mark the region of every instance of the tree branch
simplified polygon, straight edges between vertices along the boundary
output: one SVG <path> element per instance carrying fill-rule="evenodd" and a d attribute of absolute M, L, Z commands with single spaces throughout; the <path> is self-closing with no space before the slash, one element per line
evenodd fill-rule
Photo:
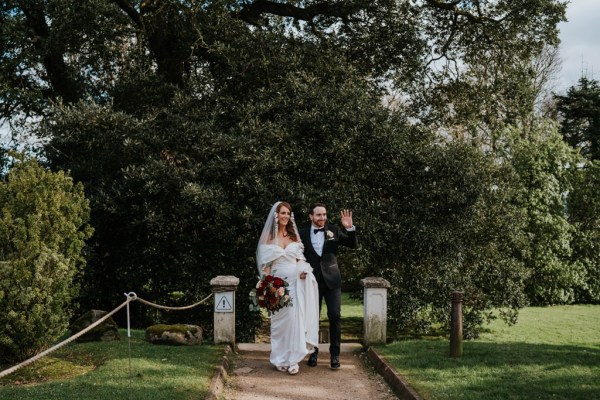
<path fill-rule="evenodd" d="M 463 16 L 473 22 L 478 23 L 485 21 L 492 22 L 499 22 L 492 18 L 486 17 L 482 15 L 480 6 L 479 2 L 476 2 L 477 10 L 478 8 L 479 15 L 476 15 L 468 11 L 460 9 L 457 5 L 461 3 L 461 0 L 457 0 L 449 2 L 445 2 L 438 0 L 426 0 L 426 2 L 430 7 L 443 10 L 450 11 L 457 15 Z"/>
<path fill-rule="evenodd" d="M 260 25 L 263 14 L 269 14 L 292 18 L 296 20 L 311 21 L 316 17 L 320 16 L 329 17 L 336 17 L 341 19 L 345 19 L 356 12 L 369 9 L 377 6 L 371 5 L 367 2 L 349 1 L 338 3 L 323 2 L 315 3 L 303 8 L 294 5 L 267 0 L 257 0 L 253 2 L 245 5 L 242 10 L 233 16 L 253 25 Z M 435 9 L 449 11 L 453 13 L 457 16 L 463 16 L 473 23 L 492 22 L 496 23 L 501 21 L 488 17 L 483 14 L 479 1 L 475 1 L 475 6 L 478 14 L 459 8 L 459 5 L 463 0 L 454 0 L 445 2 L 441 0 L 424 0 L 426 5 Z"/>
<path fill-rule="evenodd" d="M 270 14 L 285 17 L 290 17 L 296 20 L 311 21 L 318 16 L 324 16 L 341 18 L 345 18 L 354 13 L 360 10 L 368 8 L 368 6 L 361 6 L 353 3 L 337 4 L 326 3 L 326 2 L 313 4 L 305 8 L 298 7 L 290 4 L 273 2 L 268 0 L 257 0 L 252 3 L 245 5 L 243 9 L 236 16 L 244 21 L 254 25 L 258 24 L 263 14 Z"/>
<path fill-rule="evenodd" d="M 117 4 L 131 19 L 134 23 L 140 27 L 142 26 L 142 20 L 140 15 L 130 3 L 126 0 L 113 0 L 115 4 Z"/>
<path fill-rule="evenodd" d="M 74 72 L 70 71 L 68 66 L 64 60 L 65 50 L 62 44 L 51 43 L 49 39 L 51 35 L 50 27 L 46 21 L 46 17 L 42 8 L 38 5 L 26 2 L 22 2 L 20 6 L 25 16 L 26 24 L 31 30 L 31 40 L 35 48 L 39 54 L 47 74 L 47 79 L 59 96 L 67 103 L 72 103 L 78 101 L 81 97 L 81 93 L 80 88 L 74 76 Z"/>

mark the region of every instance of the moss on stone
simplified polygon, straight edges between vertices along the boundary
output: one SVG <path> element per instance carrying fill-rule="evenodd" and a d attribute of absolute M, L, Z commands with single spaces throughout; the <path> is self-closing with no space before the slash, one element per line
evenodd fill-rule
<path fill-rule="evenodd" d="M 159 334 L 166 331 L 180 333 L 184 334 L 190 331 L 193 335 L 199 331 L 198 327 L 192 325 L 180 324 L 169 325 L 167 324 L 159 324 L 151 326 L 146 329 L 147 332 L 155 334 Z"/>

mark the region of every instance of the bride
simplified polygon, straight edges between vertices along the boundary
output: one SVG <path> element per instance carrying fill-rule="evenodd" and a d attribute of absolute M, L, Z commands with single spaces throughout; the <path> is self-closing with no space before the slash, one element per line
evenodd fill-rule
<path fill-rule="evenodd" d="M 271 316 L 271 347 L 270 362 L 280 371 L 294 375 L 299 372 L 299 362 L 308 354 L 313 352 L 318 343 L 319 316 L 318 299 L 318 287 L 310 265 L 306 262 L 303 252 L 303 248 L 290 204 L 285 202 L 276 202 L 269 213 L 258 244 L 256 259 L 260 276 L 267 274 L 282 278 L 288 282 L 289 294 L 292 300 L 291 305 L 281 309 Z"/>

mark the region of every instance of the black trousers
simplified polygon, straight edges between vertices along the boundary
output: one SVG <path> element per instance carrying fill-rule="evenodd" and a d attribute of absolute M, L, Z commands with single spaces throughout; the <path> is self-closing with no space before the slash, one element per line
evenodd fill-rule
<path fill-rule="evenodd" d="M 319 313 L 321 310 L 322 302 L 324 298 L 327 308 L 327 314 L 329 322 L 329 331 L 330 353 L 331 356 L 339 356 L 340 352 L 341 336 L 341 288 L 333 289 L 329 289 L 324 282 L 319 282 Z"/>

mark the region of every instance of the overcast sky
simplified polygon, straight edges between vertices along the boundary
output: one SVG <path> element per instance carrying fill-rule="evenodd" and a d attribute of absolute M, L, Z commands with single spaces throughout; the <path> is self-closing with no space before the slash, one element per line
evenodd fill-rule
<path fill-rule="evenodd" d="M 582 74 L 596 80 L 600 80 L 600 0 L 571 0 L 567 10 L 567 16 L 568 22 L 559 24 L 561 41 L 560 52 L 562 60 L 562 70 L 559 76 L 559 80 L 556 90 L 564 93 L 568 87 L 576 85 Z"/>

